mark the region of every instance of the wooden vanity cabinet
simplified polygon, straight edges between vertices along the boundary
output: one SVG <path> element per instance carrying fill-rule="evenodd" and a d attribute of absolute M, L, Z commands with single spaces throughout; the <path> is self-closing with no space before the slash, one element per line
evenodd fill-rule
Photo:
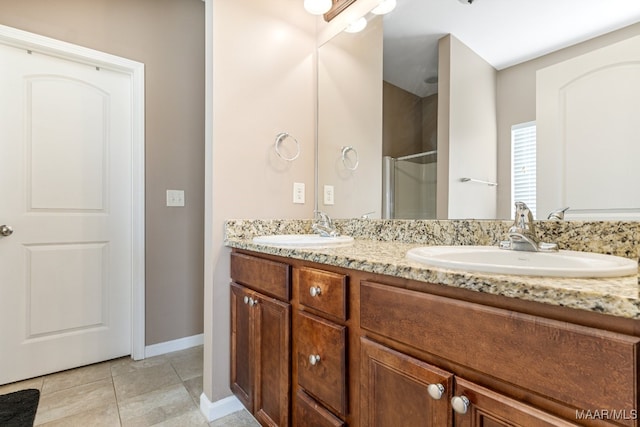
<path fill-rule="evenodd" d="M 348 364 L 347 343 L 348 339 L 347 314 L 347 275 L 302 266 L 294 269 L 293 279 L 294 291 L 294 303 L 297 308 L 294 314 L 293 326 L 294 334 L 294 369 L 297 385 L 294 422 L 296 426 L 325 426 L 346 425 L 345 420 L 348 414 L 348 391 L 347 374 Z"/>
<path fill-rule="evenodd" d="M 638 409 L 638 354 L 640 338 L 565 322 L 372 282 L 360 281 L 360 325 L 364 333 L 390 347 L 399 347 L 416 359 L 430 361 L 453 374 L 453 389 L 451 409 L 458 412 L 454 417 L 454 426 L 520 426 L 525 427 L 578 425 L 577 415 L 580 411 L 625 410 L 628 417 L 616 420 L 591 418 L 580 420 L 580 425 L 638 425 L 631 415 Z M 370 396 L 360 414 L 370 413 L 378 401 Z M 371 381 L 363 367 L 361 381 Z M 404 372 L 402 366 L 412 366 L 407 361 L 394 372 Z M 464 397 L 467 401 L 467 407 L 461 404 Z"/>
<path fill-rule="evenodd" d="M 438 427 L 506 427 L 623 426 L 638 427 L 640 323 L 636 321 L 435 285 L 274 256 L 234 251 L 231 257 L 231 390 L 264 426 L 327 427 L 389 427 L 422 425 Z"/>
<path fill-rule="evenodd" d="M 231 272 L 232 278 L 230 298 L 231 306 L 231 390 L 262 425 L 286 427 L 290 424 L 291 343 L 290 334 L 291 326 L 291 306 L 288 301 L 290 286 L 290 265 L 241 254 L 231 253 Z M 283 300 L 273 297 L 280 296 Z"/>

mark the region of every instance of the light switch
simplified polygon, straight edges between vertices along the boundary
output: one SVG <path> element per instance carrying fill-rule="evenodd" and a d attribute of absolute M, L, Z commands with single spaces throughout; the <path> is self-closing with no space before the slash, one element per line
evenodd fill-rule
<path fill-rule="evenodd" d="M 334 205 L 334 186 L 330 185 L 324 185 L 324 205 Z"/>
<path fill-rule="evenodd" d="M 305 202 L 305 184 L 303 183 L 294 183 L 293 186 L 293 203 L 296 204 L 304 204 Z"/>
<path fill-rule="evenodd" d="M 166 207 L 184 207 L 185 203 L 184 190 L 166 190 Z"/>

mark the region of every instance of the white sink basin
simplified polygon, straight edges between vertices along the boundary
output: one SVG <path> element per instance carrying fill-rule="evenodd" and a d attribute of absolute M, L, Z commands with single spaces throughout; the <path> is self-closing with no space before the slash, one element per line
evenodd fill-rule
<path fill-rule="evenodd" d="M 254 237 L 252 242 L 259 244 L 270 246 L 294 248 L 322 248 L 344 246 L 349 245 L 353 243 L 353 238 L 349 236 L 325 237 L 315 234 L 287 234 L 285 235 L 271 235 Z"/>
<path fill-rule="evenodd" d="M 621 257 L 593 253 L 561 250 L 557 252 L 531 252 L 506 250 L 490 246 L 427 246 L 412 249 L 407 252 L 406 258 L 431 266 L 473 272 L 521 275 L 583 278 L 594 277 L 616 277 L 638 274 L 638 265 L 636 261 Z"/>

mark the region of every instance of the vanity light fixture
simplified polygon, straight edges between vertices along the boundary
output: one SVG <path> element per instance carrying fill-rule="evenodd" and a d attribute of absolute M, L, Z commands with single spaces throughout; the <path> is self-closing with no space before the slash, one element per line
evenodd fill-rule
<path fill-rule="evenodd" d="M 390 12 L 396 7 L 397 1 L 395 0 L 382 0 L 379 4 L 378 6 L 371 10 L 372 13 L 378 15 L 382 15 L 386 14 Z"/>
<path fill-rule="evenodd" d="M 322 15 L 329 11 L 333 4 L 332 0 L 304 0 L 304 7 L 307 12 L 314 15 Z"/>
<path fill-rule="evenodd" d="M 357 33 L 365 29 L 367 25 L 367 19 L 364 17 L 362 17 L 358 19 L 349 24 L 344 30 L 345 32 L 352 33 Z"/>

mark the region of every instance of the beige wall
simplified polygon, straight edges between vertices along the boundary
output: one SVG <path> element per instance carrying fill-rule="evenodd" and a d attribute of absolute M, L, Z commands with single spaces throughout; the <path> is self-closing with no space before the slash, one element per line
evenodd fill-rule
<path fill-rule="evenodd" d="M 311 218 L 314 206 L 315 106 L 315 35 L 316 19 L 304 11 L 302 2 L 295 0 L 218 0 L 207 3 L 207 8 L 212 8 L 211 15 L 213 29 L 211 50 L 212 56 L 212 113 L 210 169 L 212 173 L 207 183 L 209 189 L 211 230 L 207 230 L 211 242 L 207 249 L 205 270 L 205 312 L 204 391 L 209 401 L 213 402 L 230 395 L 229 382 L 229 249 L 223 246 L 223 221 L 233 218 Z M 298 139 L 301 150 L 299 158 L 291 163 L 277 157 L 273 146 L 276 134 L 286 131 Z M 306 186 L 306 204 L 300 205 L 291 203 L 293 182 L 303 182 Z"/>
<path fill-rule="evenodd" d="M 379 17 L 370 21 L 365 30 L 356 34 L 342 33 L 320 47 L 318 53 L 318 145 L 319 209 L 336 218 L 354 218 L 370 212 L 372 217 L 381 217 L 382 185 L 382 50 L 382 19 Z M 348 169 L 341 160 L 341 148 L 348 145 L 357 151 L 359 165 L 354 171 Z M 334 185 L 334 205 L 325 205 L 322 195 L 324 185 Z M 352 167 L 355 162 L 355 153 L 349 152 L 347 166 Z"/>
<path fill-rule="evenodd" d="M 498 179 L 500 183 L 498 190 L 498 209 L 497 213 L 499 218 L 509 218 L 513 209 L 511 202 L 511 125 L 536 120 L 536 74 L 537 70 L 575 57 L 599 48 L 640 34 L 640 24 L 635 24 L 622 29 L 552 53 L 524 63 L 499 71 L 497 77 L 497 111 L 498 133 Z"/>
<path fill-rule="evenodd" d="M 463 177 L 492 182 L 496 182 L 496 70 L 455 37 L 448 35 L 440 40 L 439 53 L 440 62 L 439 66 L 438 149 L 438 177 L 437 214 L 438 218 L 472 218 L 479 219 L 494 218 L 496 214 L 496 187 L 472 182 L 460 182 Z"/>
<path fill-rule="evenodd" d="M 146 174 L 146 346 L 202 333 L 203 266 L 204 120 L 204 3 L 200 0 L 60 0 L 54 1 L 0 0 L 0 24 L 6 25 L 145 63 L 146 143 L 145 165 Z M 185 189 L 186 206 L 182 208 L 165 208 L 165 189 Z"/>

